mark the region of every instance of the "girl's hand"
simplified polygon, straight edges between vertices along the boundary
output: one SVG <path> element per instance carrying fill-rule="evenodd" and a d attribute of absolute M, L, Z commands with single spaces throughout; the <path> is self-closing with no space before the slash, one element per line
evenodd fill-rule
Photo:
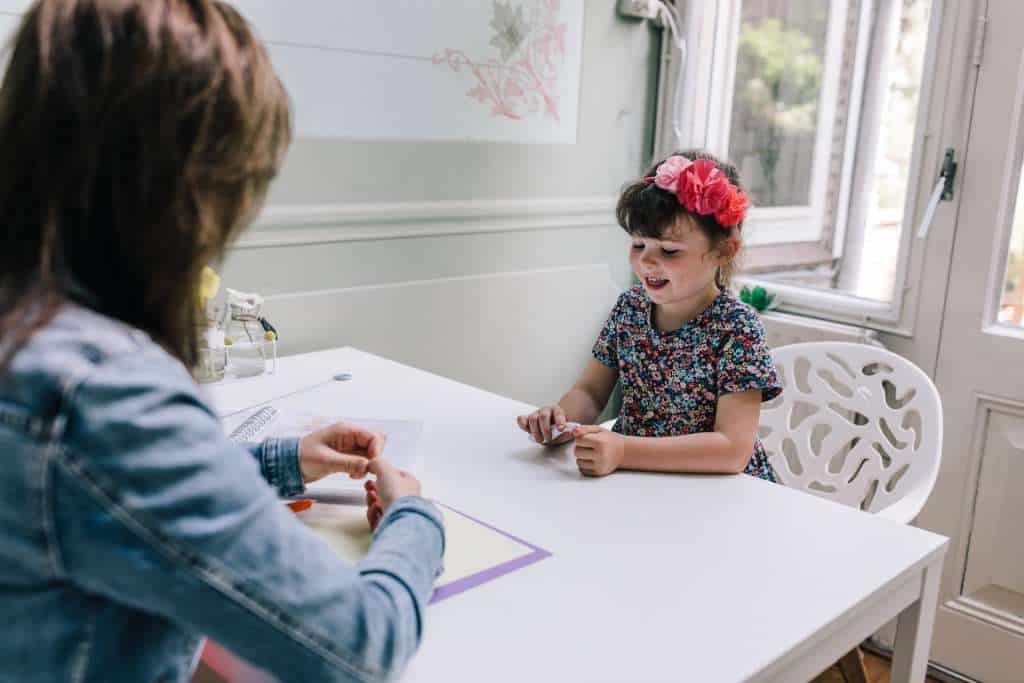
<path fill-rule="evenodd" d="M 557 425 L 560 430 L 564 430 L 568 420 L 564 411 L 558 404 L 550 406 L 546 406 L 526 416 L 517 416 L 517 422 L 519 427 L 530 434 L 536 442 L 549 446 L 557 445 L 568 442 L 573 438 L 570 432 L 563 434 L 556 439 L 551 440 L 551 424 Z"/>
<path fill-rule="evenodd" d="M 367 510 L 367 518 L 371 528 L 375 530 L 386 512 L 395 501 L 404 496 L 419 496 L 421 492 L 421 486 L 419 482 L 411 473 L 396 468 L 389 463 L 384 458 L 371 461 L 369 471 L 376 476 L 376 481 L 367 481 L 365 485 Z"/>
<path fill-rule="evenodd" d="M 625 439 L 621 434 L 612 432 L 595 425 L 582 425 L 571 432 L 572 436 L 576 439 L 575 454 L 577 465 L 581 473 L 587 476 L 599 477 L 608 475 L 620 467 L 624 459 Z"/>
<path fill-rule="evenodd" d="M 361 479 L 367 474 L 371 461 L 380 456 L 383 450 L 386 436 L 358 426 L 341 423 L 336 423 L 304 436 L 299 443 L 299 461 L 304 483 L 310 483 L 328 475 L 340 472 L 346 473 L 353 479 Z"/>

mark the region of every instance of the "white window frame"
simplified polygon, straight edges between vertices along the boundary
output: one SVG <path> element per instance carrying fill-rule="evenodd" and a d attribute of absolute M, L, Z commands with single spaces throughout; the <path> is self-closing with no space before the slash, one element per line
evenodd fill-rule
<path fill-rule="evenodd" d="M 655 156 L 659 157 L 678 147 L 703 147 L 720 154 L 728 153 L 729 122 L 742 0 L 677 0 L 682 29 L 687 45 L 682 88 L 688 94 L 678 111 L 678 121 L 673 121 L 680 58 L 668 39 L 663 42 L 663 67 L 659 85 L 658 122 L 655 139 Z M 789 312 L 860 325 L 905 336 L 912 335 L 913 317 L 905 304 L 905 295 L 922 272 L 921 260 L 912 258 L 914 250 L 923 247 L 914 238 L 919 210 L 918 197 L 925 185 L 930 189 L 938 172 L 928 169 L 921 175 L 921 161 L 930 146 L 941 144 L 929 132 L 929 125 L 941 120 L 951 103 L 933 100 L 935 69 L 940 38 L 947 18 L 945 0 L 932 0 L 916 123 L 892 302 L 883 302 L 863 298 L 837 290 L 826 290 L 746 276 L 737 277 L 738 285 L 763 286 L 775 295 L 781 309 Z M 785 228 L 789 233 L 798 222 L 809 226 L 806 242 L 822 239 L 827 175 L 831 146 L 830 142 L 836 115 L 842 45 L 840 38 L 847 19 L 847 1 L 832 0 L 830 7 L 810 206 L 753 208 L 749 220 L 754 228 L 747 246 L 795 243 L 805 236 L 793 231 L 787 239 L 772 242 L 770 235 Z M 874 9 L 884 0 L 865 0 L 860 8 L 854 72 L 839 195 L 833 232 L 833 257 L 840 259 L 847 232 L 854 221 L 867 221 L 863 211 L 851 210 L 852 189 L 873 169 L 856 161 L 860 117 Z M 682 143 L 676 143 L 675 127 L 680 131 Z"/>
<path fill-rule="evenodd" d="M 983 331 L 987 334 L 1024 340 L 1024 328 L 998 322 L 998 313 L 1001 307 L 1011 248 L 1014 236 L 1014 224 L 1017 213 L 1024 211 L 1024 207 L 1018 203 L 1021 182 L 1024 175 L 1024 97 L 1018 96 L 1011 122 L 1011 129 L 1008 133 L 1008 140 L 1013 146 L 1013 153 L 1008 155 L 1003 175 L 1001 203 L 997 217 L 997 227 L 990 267 L 983 321 Z"/>
<path fill-rule="evenodd" d="M 824 66 L 814 147 L 815 151 L 808 204 L 771 207 L 755 207 L 751 212 L 751 223 L 757 227 L 750 235 L 749 246 L 819 241 L 823 237 L 826 205 L 827 173 L 832 147 L 831 142 L 835 125 L 842 53 L 841 35 L 846 19 L 847 4 L 841 0 L 834 5 L 841 11 L 830 11 L 826 31 Z M 720 110 L 709 116 L 705 146 L 715 154 L 728 155 L 730 136 L 729 114 L 732 105 L 742 4 L 742 0 L 727 0 L 719 4 L 720 39 L 715 42 L 715 62 L 724 66 L 713 81 L 711 101 L 720 103 Z M 695 135 L 698 131 L 690 130 L 689 135 Z"/>

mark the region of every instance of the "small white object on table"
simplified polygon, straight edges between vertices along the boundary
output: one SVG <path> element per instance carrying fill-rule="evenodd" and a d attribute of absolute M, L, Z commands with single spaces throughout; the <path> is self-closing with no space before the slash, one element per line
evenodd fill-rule
<path fill-rule="evenodd" d="M 403 681 L 699 681 L 703 683 L 749 681 L 807 682 L 895 616 L 900 618 L 893 671 L 893 683 L 923 682 L 947 538 L 889 521 L 745 475 L 711 476 L 617 472 L 600 480 L 581 477 L 566 447 L 547 449 L 527 441 L 515 418 L 534 407 L 350 348 L 280 358 L 277 374 L 211 385 L 207 389 L 228 427 L 265 402 L 286 395 L 301 397 L 306 386 L 328 387 L 331 405 L 323 407 L 324 391 L 309 392 L 323 409 L 340 415 L 420 420 L 424 426 L 419 447 L 423 493 L 550 551 L 553 557 L 429 607 L 422 647 Z M 341 372 L 352 374 L 348 382 L 331 380 Z"/>

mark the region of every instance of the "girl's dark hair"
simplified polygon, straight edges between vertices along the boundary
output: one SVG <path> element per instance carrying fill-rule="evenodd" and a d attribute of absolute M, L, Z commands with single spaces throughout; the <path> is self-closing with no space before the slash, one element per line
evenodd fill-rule
<path fill-rule="evenodd" d="M 282 160 L 291 138 L 289 101 L 266 53 L 243 18 L 228 4 L 214 0 L 39 0 L 28 10 L 12 43 L 11 57 L 0 90 L 0 309 L 1 369 L 36 330 L 45 325 L 65 301 L 72 299 L 143 330 L 189 367 L 194 364 L 199 313 L 195 295 L 202 266 L 219 258 L 229 241 L 255 214 Z"/>
<path fill-rule="evenodd" d="M 718 251 L 729 238 L 740 239 L 743 222 L 732 228 L 725 228 L 719 224 L 713 215 L 702 216 L 687 210 L 672 193 L 662 189 L 644 179 L 655 175 L 657 167 L 665 160 L 659 160 L 650 166 L 641 179 L 627 184 L 623 189 L 616 208 L 616 215 L 619 225 L 631 235 L 656 239 L 660 239 L 679 222 L 680 218 L 687 217 L 709 240 L 712 251 Z M 713 161 L 737 189 L 743 190 L 736 167 L 702 150 L 692 149 L 673 153 L 693 160 L 704 159 Z M 735 270 L 736 258 L 724 265 L 720 266 L 716 274 L 716 284 L 723 289 L 727 287 Z"/>

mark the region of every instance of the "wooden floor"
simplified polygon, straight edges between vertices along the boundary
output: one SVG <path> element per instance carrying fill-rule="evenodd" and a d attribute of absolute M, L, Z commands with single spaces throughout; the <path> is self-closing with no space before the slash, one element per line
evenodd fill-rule
<path fill-rule="evenodd" d="M 890 683 L 890 669 L 888 660 L 866 652 L 864 654 L 869 683 Z M 223 683 L 224 679 L 201 663 L 191 683 Z M 838 667 L 834 666 L 813 680 L 813 683 L 846 683 Z M 934 679 L 929 677 L 926 683 L 940 683 Z"/>
<path fill-rule="evenodd" d="M 889 660 L 864 651 L 864 657 L 868 678 L 868 683 L 890 683 L 890 664 Z M 846 683 L 837 665 L 833 666 L 815 679 L 812 683 Z M 934 679 L 928 676 L 927 683 L 940 683 Z"/>

